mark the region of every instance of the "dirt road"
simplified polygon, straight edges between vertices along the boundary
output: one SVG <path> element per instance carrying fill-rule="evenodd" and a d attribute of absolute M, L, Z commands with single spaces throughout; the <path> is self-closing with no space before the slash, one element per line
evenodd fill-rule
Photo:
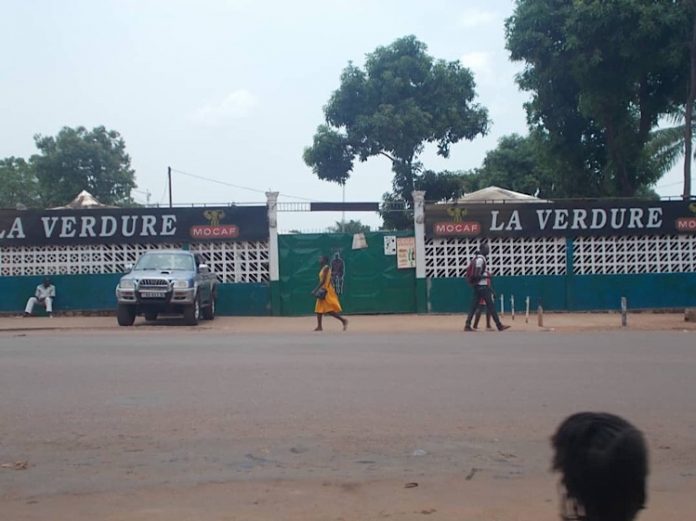
<path fill-rule="evenodd" d="M 408 323 L 399 334 L 365 332 L 357 321 L 348 333 L 305 334 L 288 327 L 280 333 L 241 333 L 232 329 L 141 327 L 127 330 L 0 332 L 0 463 L 28 461 L 27 470 L 0 468 L 0 514 L 7 520 L 333 520 L 422 519 L 455 520 L 557 519 L 556 478 L 548 472 L 550 455 L 547 438 L 563 417 L 579 410 L 608 410 L 625 416 L 644 430 L 651 447 L 650 503 L 641 520 L 682 521 L 694 512 L 696 483 L 696 338 L 691 331 L 587 331 L 464 334 L 451 331 L 414 332 Z"/>

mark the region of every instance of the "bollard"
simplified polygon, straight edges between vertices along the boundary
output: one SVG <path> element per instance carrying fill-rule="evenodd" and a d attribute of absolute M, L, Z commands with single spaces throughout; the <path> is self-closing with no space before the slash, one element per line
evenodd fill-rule
<path fill-rule="evenodd" d="M 539 304 L 537 310 L 538 322 L 538 326 L 540 327 L 544 327 L 543 322 L 543 308 L 541 304 Z"/>
<path fill-rule="evenodd" d="M 626 297 L 621 297 L 621 323 L 622 327 L 626 327 L 627 325 L 627 301 Z"/>
<path fill-rule="evenodd" d="M 528 323 L 529 319 L 530 305 L 530 299 L 528 295 L 525 300 L 526 300 L 525 309 L 525 323 Z"/>
<path fill-rule="evenodd" d="M 504 294 L 501 293 L 500 300 L 501 307 L 500 308 L 500 316 L 503 316 L 504 314 Z"/>
<path fill-rule="evenodd" d="M 514 295 L 511 295 L 510 299 L 511 313 L 511 317 L 514 322 L 515 319 L 515 302 Z"/>

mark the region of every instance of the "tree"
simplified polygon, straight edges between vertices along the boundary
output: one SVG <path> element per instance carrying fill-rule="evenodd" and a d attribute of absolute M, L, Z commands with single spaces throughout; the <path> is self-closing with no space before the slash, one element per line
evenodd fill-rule
<path fill-rule="evenodd" d="M 15 208 L 19 205 L 30 207 L 34 207 L 39 204 L 38 183 L 32 166 L 23 159 L 14 157 L 0 159 L 0 208 Z"/>
<path fill-rule="evenodd" d="M 555 180 L 555 172 L 549 167 L 544 150 L 543 137 L 536 132 L 524 137 L 514 134 L 502 137 L 499 141 L 497 148 L 488 152 L 481 167 L 470 174 L 470 183 L 476 190 L 489 186 L 494 186 L 541 197 L 566 197 L 572 195 L 564 193 L 562 186 L 557 186 Z"/>
<path fill-rule="evenodd" d="M 672 124 L 671 126 L 657 129 L 652 131 L 650 141 L 648 142 L 647 149 L 660 172 L 664 174 L 668 171 L 676 164 L 678 160 L 684 156 L 687 149 L 685 137 L 688 134 L 693 142 L 693 133 L 696 120 L 692 114 L 691 123 L 691 133 L 686 132 L 686 119 L 684 110 L 680 109 L 668 118 Z M 690 160 L 685 157 L 685 162 L 690 163 Z"/>
<path fill-rule="evenodd" d="M 346 222 L 337 221 L 335 225 L 328 228 L 328 231 L 334 233 L 349 233 L 347 234 L 365 233 L 370 231 L 370 225 L 365 225 L 358 220 L 351 220 Z"/>
<path fill-rule="evenodd" d="M 54 137 L 35 136 L 35 143 L 40 152 L 31 158 L 38 180 L 42 203 L 47 207 L 63 205 L 69 202 L 82 190 L 87 190 L 104 204 L 122 205 L 131 203 L 131 190 L 136 187 L 134 179 L 134 171 L 131 167 L 129 155 L 125 151 L 125 143 L 118 132 L 99 126 L 90 131 L 82 127 L 73 128 L 65 127 Z"/>
<path fill-rule="evenodd" d="M 526 106 L 530 126 L 546 135 L 544 144 L 564 190 L 578 196 L 631 196 L 644 187 L 652 185 L 659 178 L 659 172 L 646 150 L 646 144 L 660 116 L 671 112 L 685 101 L 688 72 L 688 42 L 690 17 L 680 1 L 629 0 L 568 2 L 560 0 L 518 0 L 514 14 L 506 22 L 507 47 L 514 61 L 525 61 L 525 68 L 518 78 L 519 87 L 532 93 L 532 99 Z"/>
<path fill-rule="evenodd" d="M 475 103 L 475 85 L 472 73 L 458 62 L 435 60 L 426 53 L 427 47 L 412 35 L 397 40 L 387 47 L 379 47 L 367 56 L 364 70 L 350 63 L 342 72 L 339 88 L 332 95 L 324 109 L 326 124 L 319 126 L 311 146 L 305 149 L 303 157 L 318 178 L 342 184 L 349 178 L 356 158 L 362 162 L 378 154 L 386 157 L 392 162 L 394 196 L 405 204 L 411 205 L 411 195 L 423 170 L 418 158 L 426 143 L 436 143 L 439 156 L 448 157 L 451 145 L 465 139 L 471 140 L 487 132 L 489 123 L 486 109 Z"/>

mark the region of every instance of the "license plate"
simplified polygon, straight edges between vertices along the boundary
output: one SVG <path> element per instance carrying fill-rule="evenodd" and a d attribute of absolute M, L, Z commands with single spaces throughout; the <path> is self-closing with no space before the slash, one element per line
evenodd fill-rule
<path fill-rule="evenodd" d="M 166 296 L 166 292 L 148 291 L 142 291 L 141 293 L 141 297 L 144 298 L 163 298 Z"/>

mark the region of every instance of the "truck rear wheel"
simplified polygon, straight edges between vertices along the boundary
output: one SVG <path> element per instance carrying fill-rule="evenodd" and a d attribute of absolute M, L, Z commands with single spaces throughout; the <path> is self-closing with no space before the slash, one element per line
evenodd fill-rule
<path fill-rule="evenodd" d="M 134 306 L 119 304 L 117 307 L 117 321 L 120 326 L 129 326 L 133 325 L 136 315 L 136 311 Z"/>
<path fill-rule="evenodd" d="M 202 316 L 204 320 L 214 320 L 215 316 L 216 301 L 216 297 L 217 296 L 213 295 L 210 302 L 209 306 L 202 309 Z"/>

